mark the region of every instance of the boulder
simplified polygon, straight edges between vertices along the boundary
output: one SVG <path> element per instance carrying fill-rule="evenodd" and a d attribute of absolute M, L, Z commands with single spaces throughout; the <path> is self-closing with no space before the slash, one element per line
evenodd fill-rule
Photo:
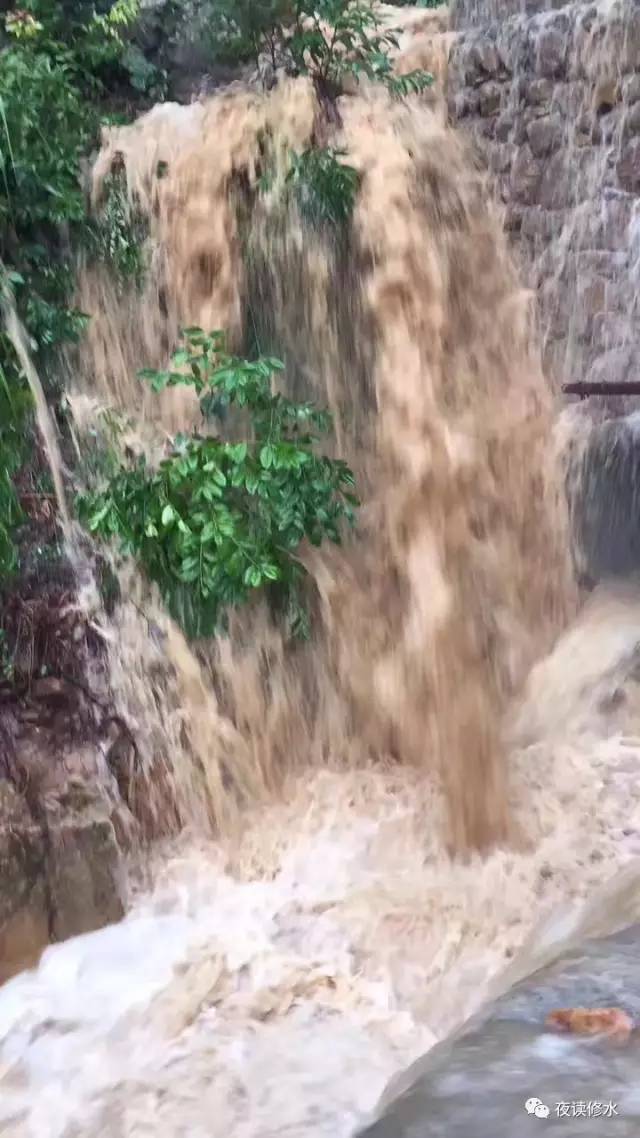
<path fill-rule="evenodd" d="M 536 46 L 537 56 L 536 60 L 538 73 L 545 78 L 560 78 L 564 76 L 566 70 L 568 53 L 567 48 L 567 34 L 564 26 L 549 26 L 544 28 L 538 38 Z"/>
<path fill-rule="evenodd" d="M 89 785 L 71 783 L 60 792 L 30 803 L 10 781 L 4 779 L 0 784 L 0 984 L 21 970 L 36 964 L 43 950 L 49 943 L 94 930 L 119 920 L 124 914 L 124 879 L 120 854 L 108 807 Z"/>
<path fill-rule="evenodd" d="M 634 193 L 640 192 L 640 138 L 632 137 L 626 142 L 621 151 L 617 162 L 616 169 L 619 185 L 623 190 Z"/>
<path fill-rule="evenodd" d="M 514 202 L 525 205 L 533 205 L 537 202 L 540 183 L 543 176 L 543 167 L 539 159 L 533 156 L 530 147 L 524 147 L 517 152 L 511 171 L 511 192 Z"/>
<path fill-rule="evenodd" d="M 45 813 L 48 836 L 47 869 L 49 889 L 52 939 L 58 941 L 103 927 L 124 917 L 124 876 L 115 832 L 106 805 L 82 785 L 68 788 L 61 797 L 47 804 Z"/>
<path fill-rule="evenodd" d="M 561 145 L 564 135 L 564 127 L 560 115 L 548 115 L 531 121 L 527 127 L 527 139 L 532 152 L 535 157 L 543 157 L 555 150 Z"/>
<path fill-rule="evenodd" d="M 45 840 L 41 828 L 35 824 L 24 799 L 8 781 L 1 781 L 0 786 L 0 984 L 20 969 L 35 965 L 50 936 L 48 894 L 45 866 Z"/>

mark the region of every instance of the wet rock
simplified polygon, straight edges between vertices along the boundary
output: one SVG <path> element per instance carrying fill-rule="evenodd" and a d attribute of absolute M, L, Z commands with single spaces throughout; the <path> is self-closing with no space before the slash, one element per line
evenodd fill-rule
<path fill-rule="evenodd" d="M 565 74 L 567 62 L 567 32 L 560 27 L 548 27 L 543 30 L 537 41 L 537 70 L 544 78 L 562 78 Z"/>
<path fill-rule="evenodd" d="M 581 147 L 597 144 L 601 141 L 602 133 L 598 125 L 594 120 L 591 112 L 586 112 L 579 116 L 575 123 L 573 135 L 574 145 Z"/>
<path fill-rule="evenodd" d="M 577 269 L 579 275 L 593 273 L 597 273 L 603 276 L 612 277 L 617 273 L 623 271 L 627 265 L 627 255 L 621 251 L 597 250 L 588 250 L 580 253 L 577 258 Z"/>
<path fill-rule="evenodd" d="M 537 157 L 544 157 L 559 147 L 563 139 L 564 130 L 562 120 L 556 114 L 533 120 L 527 127 L 527 139 L 533 155 Z"/>
<path fill-rule="evenodd" d="M 543 171 L 540 160 L 534 156 L 529 148 L 523 148 L 517 154 L 513 164 L 511 176 L 511 193 L 515 201 L 524 205 L 531 205 L 536 202 Z"/>
<path fill-rule="evenodd" d="M 477 47 L 477 57 L 480 68 L 488 75 L 494 76 L 502 70 L 503 64 L 495 42 L 491 39 L 487 38 L 483 38 Z"/>
<path fill-rule="evenodd" d="M 59 941 L 81 933 L 90 932 L 121 919 L 124 914 L 124 883 L 119 849 L 106 805 L 94 797 L 79 795 L 76 789 L 75 795 L 67 795 L 55 802 L 47 804 L 46 819 L 48 834 L 47 870 L 50 900 L 52 939 Z"/>
<path fill-rule="evenodd" d="M 507 146 L 496 145 L 492 150 L 490 155 L 489 166 L 493 173 L 505 174 L 510 171 L 513 155 L 511 147 Z"/>
<path fill-rule="evenodd" d="M 457 62 L 466 83 L 474 84 L 481 82 L 490 76 L 496 75 L 501 69 L 501 62 L 495 41 L 488 36 L 475 37 L 467 44 L 465 44 Z"/>
<path fill-rule="evenodd" d="M 480 112 L 484 117 L 496 114 L 499 110 L 501 105 L 501 88 L 500 84 L 493 82 L 484 83 L 480 90 L 480 100 L 479 102 Z"/>
<path fill-rule="evenodd" d="M 563 149 L 554 154 L 544 165 L 544 172 L 538 186 L 538 191 L 535 196 L 536 203 L 546 209 L 555 210 L 564 209 L 571 204 L 575 185 L 574 179 L 575 173 L 571 158 Z"/>
<path fill-rule="evenodd" d="M 546 242 L 557 238 L 562 228 L 563 215 L 561 211 L 549 211 L 536 207 L 524 211 L 522 230 L 524 236 Z"/>
<path fill-rule="evenodd" d="M 604 352 L 594 360 L 587 374 L 587 381 L 591 383 L 600 383 L 618 379 L 624 380 L 630 378 L 630 374 L 634 366 L 634 355 L 632 349 L 625 347 L 619 347 Z"/>
<path fill-rule="evenodd" d="M 640 192 L 640 138 L 635 137 L 626 142 L 621 151 L 616 167 L 618 181 L 622 189 L 634 193 Z"/>
<path fill-rule="evenodd" d="M 120 853 L 107 806 L 88 784 L 70 782 L 63 792 L 34 799 L 29 790 L 28 799 L 8 781 L 0 781 L 0 983 L 22 969 L 33 966 L 48 943 L 97 929 L 122 918 L 124 914 L 124 884 Z"/>
<path fill-rule="evenodd" d="M 623 33 L 623 40 L 620 58 L 620 70 L 624 72 L 637 69 L 640 61 L 640 12 L 635 4 L 625 15 L 622 23 Z"/>
<path fill-rule="evenodd" d="M 635 1032 L 621 1044 L 600 1034 L 590 1038 L 557 1036 L 544 1022 L 558 1008 L 617 1008 L 633 1027 L 640 1018 L 640 973 L 637 967 L 640 926 L 636 925 L 607 939 L 588 941 L 582 948 L 566 951 L 560 959 L 524 980 L 469 1022 L 456 1036 L 443 1042 L 391 1083 L 382 1100 L 378 1116 L 357 1138 L 479 1138 L 521 1138 L 544 1131 L 570 1138 L 580 1138 L 591 1123 L 598 1133 L 611 1133 L 620 1138 L 635 1138 L 640 1130 L 635 1073 L 640 1056 L 640 1043 Z M 524 1106 L 534 1096 L 546 1106 L 548 1112 L 535 1118 Z M 571 1104 L 584 1104 L 584 1111 L 571 1109 Z M 586 1112 L 588 1103 L 592 1104 L 590 1116 Z M 567 1104 L 566 1112 L 557 1104 Z"/>
<path fill-rule="evenodd" d="M 496 139 L 501 142 L 505 142 L 510 141 L 511 136 L 514 126 L 514 115 L 510 112 L 503 112 L 496 121 Z"/>
<path fill-rule="evenodd" d="M 493 117 L 483 117 L 478 125 L 478 134 L 483 139 L 491 142 L 495 141 L 495 127 L 496 119 Z"/>
<path fill-rule="evenodd" d="M 578 278 L 577 287 L 576 324 L 578 333 L 588 333 L 594 317 L 602 312 L 605 306 L 606 284 L 605 278 L 586 274 Z"/>
<path fill-rule="evenodd" d="M 635 523 L 638 513 L 638 469 L 640 464 L 637 425 L 633 420 L 611 419 L 593 429 L 584 463 L 584 478 L 573 494 L 572 506 L 577 540 L 592 578 L 620 577 L 633 572 L 640 559 L 640 533 Z M 597 382 L 605 382 L 613 374 L 630 374 L 635 366 L 633 351 L 623 348 L 618 348 L 601 354 L 591 367 L 588 377 Z"/>
<path fill-rule="evenodd" d="M 4 781 L 0 783 L 0 983 L 22 968 L 35 964 L 49 940 L 49 911 L 45 864 L 45 840 L 41 830 L 34 822 L 23 798 L 9 782 Z"/>
<path fill-rule="evenodd" d="M 546 106 L 550 104 L 554 94 L 554 85 L 549 78 L 538 78 L 533 80 L 525 86 L 523 94 L 525 102 L 533 106 Z"/>
<path fill-rule="evenodd" d="M 577 81 L 570 83 L 559 83 L 554 86 L 552 100 L 552 108 L 554 112 L 560 114 L 564 121 L 574 122 L 586 109 L 590 109 L 588 92 L 584 83 Z"/>
<path fill-rule="evenodd" d="M 594 342 L 602 345 L 606 352 L 611 349 L 616 349 L 628 342 L 633 336 L 633 326 L 629 319 L 608 311 L 595 313 L 591 329 Z"/>
<path fill-rule="evenodd" d="M 626 104 L 631 105 L 640 102 L 640 74 L 633 74 L 625 78 L 622 91 L 623 99 Z"/>
<path fill-rule="evenodd" d="M 594 113 L 601 117 L 605 116 L 611 113 L 619 102 L 620 96 L 620 85 L 616 76 L 610 76 L 600 80 L 594 90 L 592 101 L 592 109 Z"/>
<path fill-rule="evenodd" d="M 623 137 L 627 137 L 640 134 L 640 103 L 634 103 L 625 114 L 622 127 Z"/>
<path fill-rule="evenodd" d="M 480 98 L 478 90 L 466 90 L 461 92 L 457 92 L 451 104 L 455 119 L 462 119 L 477 114 L 479 110 Z"/>
<path fill-rule="evenodd" d="M 511 234 L 520 233 L 522 227 L 523 217 L 523 210 L 519 207 L 509 204 L 506 209 L 504 221 L 505 230 Z"/>
<path fill-rule="evenodd" d="M 634 210 L 634 198 L 629 195 L 614 191 L 604 195 L 594 235 L 594 243 L 595 247 L 616 251 L 625 251 L 629 246 L 628 229 L 632 219 Z"/>
<path fill-rule="evenodd" d="M 506 232 L 513 234 L 519 234 L 522 228 L 523 214 L 524 211 L 519 207 L 509 203 L 505 212 L 504 225 Z"/>
<path fill-rule="evenodd" d="M 455 55 L 455 66 L 461 77 L 464 84 L 473 85 L 482 81 L 486 76 L 485 72 L 480 60 L 477 41 L 472 40 L 467 44 L 463 45 L 462 49 Z"/>

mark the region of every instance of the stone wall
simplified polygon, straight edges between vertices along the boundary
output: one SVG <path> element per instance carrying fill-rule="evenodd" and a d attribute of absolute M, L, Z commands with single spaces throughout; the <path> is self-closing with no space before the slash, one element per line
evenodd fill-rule
<path fill-rule="evenodd" d="M 566 5 L 566 0 L 453 0 L 451 7 L 451 26 L 458 29 L 484 25 L 491 21 L 503 20 L 514 15 L 529 16 L 540 12 L 562 8 Z"/>
<path fill-rule="evenodd" d="M 495 180 L 498 195 L 506 207 L 506 223 L 521 254 L 526 282 L 538 291 L 546 368 L 558 383 L 576 380 L 621 380 L 640 375 L 640 326 L 638 322 L 638 284 L 640 280 L 640 3 L 636 0 L 606 0 L 599 4 L 584 2 L 565 4 L 541 0 L 457 0 L 452 15 L 457 34 L 449 62 L 448 98 L 451 117 L 471 132 Z"/>

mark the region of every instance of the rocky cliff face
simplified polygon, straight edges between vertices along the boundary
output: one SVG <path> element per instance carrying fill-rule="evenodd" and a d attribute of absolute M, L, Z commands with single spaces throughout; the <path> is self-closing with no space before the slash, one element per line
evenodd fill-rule
<path fill-rule="evenodd" d="M 0 598 L 4 629 L 7 633 L 13 667 L 10 678 L 0 674 L 0 984 L 16 972 L 35 963 L 48 943 L 96 929 L 123 917 L 126 895 L 123 853 L 135 824 L 120 795 L 116 771 L 110 762 L 121 742 L 122 724 L 112 707 L 100 641 L 90 623 L 90 615 L 77 596 L 77 582 L 64 556 L 34 568 L 31 563 L 32 550 L 28 534 L 21 547 L 23 573 L 19 588 Z"/>
<path fill-rule="evenodd" d="M 123 878 L 120 856 L 113 825 L 103 803 L 87 784 L 69 782 L 58 794 L 42 798 L 35 812 L 27 797 L 6 780 L 0 783 L 0 983 L 24 968 L 36 964 L 41 953 L 49 943 L 94 930 L 123 917 Z"/>
<path fill-rule="evenodd" d="M 521 252 L 526 280 L 539 294 L 546 368 L 558 383 L 576 380 L 622 380 L 637 377 L 640 358 L 640 326 L 638 322 L 638 285 L 640 281 L 640 4 L 635 0 L 603 0 L 601 4 L 530 0 L 456 0 L 451 17 L 457 32 L 449 63 L 448 99 L 452 118 L 471 132 L 496 182 L 497 191 L 506 208 L 506 222 Z"/>

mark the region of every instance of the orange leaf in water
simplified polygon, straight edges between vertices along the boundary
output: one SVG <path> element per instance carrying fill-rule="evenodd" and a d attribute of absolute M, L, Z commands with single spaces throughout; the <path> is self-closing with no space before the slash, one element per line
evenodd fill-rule
<path fill-rule="evenodd" d="M 633 1024 L 629 1015 L 620 1008 L 597 1008 L 593 1009 L 577 1008 L 553 1010 L 546 1018 L 546 1026 L 569 1033 L 585 1035 L 595 1035 L 602 1034 L 620 1041 L 626 1041 L 633 1029 Z"/>

